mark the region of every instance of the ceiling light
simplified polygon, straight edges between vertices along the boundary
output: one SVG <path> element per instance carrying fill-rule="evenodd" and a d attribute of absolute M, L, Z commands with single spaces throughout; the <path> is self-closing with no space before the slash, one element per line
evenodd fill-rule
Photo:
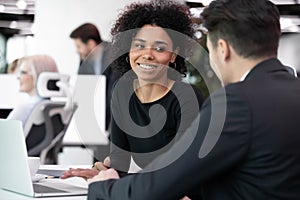
<path fill-rule="evenodd" d="M 203 9 L 201 8 L 190 8 L 190 11 L 193 17 L 198 17 L 199 18 L 201 13 Z"/>
<path fill-rule="evenodd" d="M 26 9 L 27 5 L 28 4 L 24 1 L 26 0 L 18 0 L 16 4 L 18 8 L 22 10 Z"/>
<path fill-rule="evenodd" d="M 34 25 L 33 23 L 30 29 L 33 34 L 36 34 L 37 30 L 35 23 Z"/>
<path fill-rule="evenodd" d="M 4 5 L 0 5 L 0 12 L 4 12 L 5 10 L 5 6 Z"/>
<path fill-rule="evenodd" d="M 213 1 L 211 0 L 202 0 L 202 4 L 205 6 L 207 6 Z"/>
<path fill-rule="evenodd" d="M 12 29 L 13 29 L 17 28 L 18 24 L 17 21 L 13 21 L 11 22 L 9 27 Z"/>
<path fill-rule="evenodd" d="M 300 30 L 299 26 L 295 25 L 290 27 L 289 27 L 286 29 L 290 31 L 288 32 L 300 32 Z"/>

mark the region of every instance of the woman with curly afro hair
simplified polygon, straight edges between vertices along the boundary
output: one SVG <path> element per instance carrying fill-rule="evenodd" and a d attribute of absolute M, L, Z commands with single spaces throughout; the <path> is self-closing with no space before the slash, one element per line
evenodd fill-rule
<path fill-rule="evenodd" d="M 128 56 L 131 46 L 131 41 L 137 31 L 145 25 L 159 26 L 169 33 L 172 29 L 174 31 L 169 34 L 173 43 L 173 47 L 179 47 L 178 57 L 177 55 L 175 62 L 170 65 L 170 67 L 174 68 L 181 74 L 185 75 L 186 71 L 185 60 L 182 56 L 188 57 L 189 55 L 188 42 L 178 40 L 179 34 L 183 34 L 188 37 L 193 38 L 194 36 L 194 30 L 192 24 L 190 12 L 188 7 L 179 4 L 172 1 L 155 0 L 147 3 L 135 3 L 131 4 L 125 8 L 124 12 L 120 15 L 111 31 L 112 36 L 115 49 L 115 57 L 119 56 L 113 64 L 114 67 L 124 73 L 132 69 L 128 61 Z"/>
<path fill-rule="evenodd" d="M 128 173 L 134 173 L 143 168 L 159 155 L 163 153 L 171 147 L 178 138 L 184 137 L 183 133 L 188 128 L 199 112 L 203 99 L 201 93 L 195 88 L 181 80 L 186 73 L 185 58 L 190 55 L 189 42 L 194 34 L 189 8 L 184 5 L 171 1 L 154 1 L 139 3 L 133 3 L 126 7 L 117 20 L 112 29 L 114 57 L 116 58 L 112 64 L 113 69 L 120 71 L 123 75 L 114 87 L 111 104 L 112 116 L 110 133 L 111 147 L 110 156 L 103 162 L 96 162 L 93 170 L 74 169 L 65 173 L 65 177 L 76 175 L 86 178 L 90 178 L 98 174 L 98 171 L 111 167 L 116 169 L 122 176 Z"/>

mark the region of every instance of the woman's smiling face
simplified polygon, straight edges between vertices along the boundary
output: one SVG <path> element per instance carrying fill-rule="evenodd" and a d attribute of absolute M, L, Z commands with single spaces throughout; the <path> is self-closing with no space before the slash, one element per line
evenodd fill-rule
<path fill-rule="evenodd" d="M 148 25 L 144 25 L 137 33 L 135 37 L 133 38 L 129 54 L 130 64 L 132 68 L 137 75 L 139 80 L 150 82 L 156 82 L 162 79 L 167 78 L 167 71 L 169 63 L 175 62 L 176 55 L 173 51 L 173 43 L 170 37 L 164 29 L 158 26 Z"/>

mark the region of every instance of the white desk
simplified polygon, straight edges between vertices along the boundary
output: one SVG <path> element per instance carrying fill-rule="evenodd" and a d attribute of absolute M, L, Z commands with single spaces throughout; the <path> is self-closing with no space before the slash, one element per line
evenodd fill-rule
<path fill-rule="evenodd" d="M 17 105 L 21 103 L 26 101 L 29 97 L 28 94 L 19 92 L 19 81 L 16 76 L 12 75 L 0 74 L 0 91 L 1 95 L 0 102 L 0 108 L 3 109 L 11 109 L 15 107 Z"/>
<path fill-rule="evenodd" d="M 43 174 L 53 176 L 60 176 L 66 171 L 70 168 L 90 168 L 93 166 L 91 165 L 41 165 L 38 170 L 37 174 Z M 85 186 L 87 185 L 83 185 L 87 182 L 79 180 L 75 180 L 75 184 L 77 184 L 79 186 Z M 67 179 L 65 180 L 69 180 L 71 179 Z"/>
<path fill-rule="evenodd" d="M 33 199 L 37 199 L 37 198 L 30 197 L 19 194 L 9 191 L 1 189 L 0 190 L 0 200 L 22 200 Z M 53 172 L 63 171 L 69 169 L 70 167 L 77 168 L 88 168 L 92 166 L 88 165 L 69 166 L 49 165 L 41 165 L 40 169 L 47 170 L 53 170 Z M 65 196 L 63 197 L 54 197 L 38 198 L 38 199 L 45 200 L 86 200 L 88 196 Z M 74 177 L 75 178 L 71 178 L 63 180 L 66 183 L 74 185 L 83 187 L 87 187 L 87 183 L 82 178 Z M 51 180 L 47 180 L 55 182 L 57 180 L 53 179 Z M 58 181 L 62 181 L 62 180 L 58 180 Z"/>
<path fill-rule="evenodd" d="M 19 194 L 8 191 L 1 189 L 0 190 L 0 200 L 23 200 L 32 199 L 36 199 L 38 198 L 29 197 Z M 46 200 L 86 200 L 87 198 L 87 196 L 72 196 L 68 197 L 64 196 L 66 197 L 53 197 L 43 198 L 39 198 L 37 199 Z"/>

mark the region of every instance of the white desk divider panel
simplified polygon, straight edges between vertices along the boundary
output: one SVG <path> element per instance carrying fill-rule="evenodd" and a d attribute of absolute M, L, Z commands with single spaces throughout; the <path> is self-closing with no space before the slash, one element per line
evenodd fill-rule
<path fill-rule="evenodd" d="M 105 130 L 105 123 L 106 95 L 106 77 L 103 75 L 78 75 L 71 77 L 70 83 L 73 90 L 73 97 L 74 102 L 77 102 L 78 107 L 72 119 L 63 141 L 63 145 L 87 145 L 85 146 L 94 145 L 104 145 L 108 144 L 107 134 Z"/>
<path fill-rule="evenodd" d="M 0 108 L 3 109 L 12 109 L 17 105 L 25 101 L 30 97 L 25 93 L 23 93 L 19 92 L 19 80 L 18 80 L 16 75 L 14 75 L 0 74 L 0 97 L 1 95 L 0 102 Z"/>

